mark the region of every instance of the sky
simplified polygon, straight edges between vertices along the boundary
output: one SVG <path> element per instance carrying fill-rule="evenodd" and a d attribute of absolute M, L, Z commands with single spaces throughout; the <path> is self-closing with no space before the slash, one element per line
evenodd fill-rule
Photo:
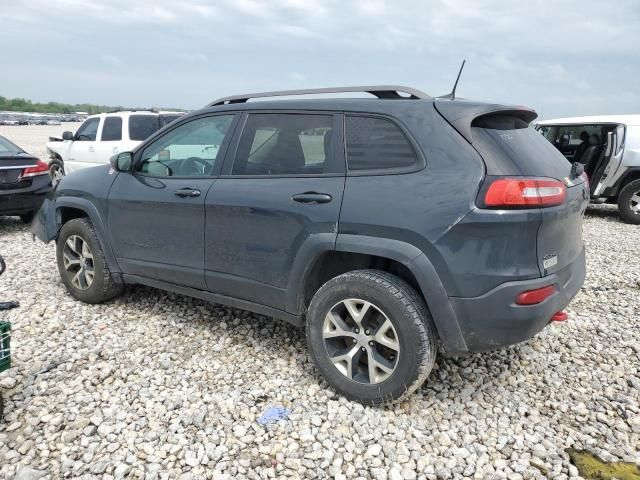
<path fill-rule="evenodd" d="M 395 84 L 412 86 L 434 96 L 450 92 L 462 59 L 468 60 L 458 90 L 458 96 L 485 101 L 523 105 L 535 108 L 541 118 L 595 114 L 640 113 L 640 0 L 617 0 L 611 3 L 591 0 L 521 1 L 473 0 L 358 1 L 250 0 L 0 0 L 0 95 L 42 101 L 133 106 L 158 106 L 197 109 L 220 97 L 247 92 L 349 85 Z"/>

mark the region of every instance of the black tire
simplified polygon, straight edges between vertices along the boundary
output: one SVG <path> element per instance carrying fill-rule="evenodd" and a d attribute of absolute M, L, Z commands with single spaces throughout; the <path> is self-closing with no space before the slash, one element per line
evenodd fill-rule
<path fill-rule="evenodd" d="M 346 397 L 364 404 L 376 405 L 401 401 L 422 385 L 430 373 L 435 361 L 437 352 L 437 334 L 425 301 L 407 282 L 386 272 L 374 270 L 358 270 L 343 274 L 330 280 L 321 287 L 313 297 L 308 311 L 306 332 L 309 351 L 317 367 L 332 387 Z M 377 383 L 359 382 L 350 378 L 340 371 L 331 360 L 328 347 L 323 336 L 325 325 L 325 318 L 329 312 L 340 307 L 340 302 L 348 299 L 360 299 L 373 304 L 377 310 L 373 314 L 384 316 L 391 321 L 399 348 L 394 369 L 387 378 Z M 371 350 L 380 349 L 380 345 L 375 345 Z M 351 339 L 355 344 L 358 340 Z"/>
<path fill-rule="evenodd" d="M 640 197 L 640 179 L 637 179 L 630 182 L 623 187 L 618 197 L 618 209 L 623 220 L 628 223 L 635 224 L 640 224 L 640 202 L 637 197 Z M 638 208 L 637 212 L 632 209 L 634 208 Z"/>
<path fill-rule="evenodd" d="M 65 174 L 64 166 L 61 160 L 56 159 L 49 162 L 49 175 L 51 179 L 53 187 L 58 184 L 61 179 Z"/>
<path fill-rule="evenodd" d="M 23 223 L 30 224 L 32 221 L 35 215 L 35 212 L 33 211 L 25 213 L 19 215 L 19 217 Z"/>
<path fill-rule="evenodd" d="M 60 231 L 57 241 L 56 249 L 58 269 L 62 280 L 69 293 L 75 298 L 84 302 L 93 304 L 107 301 L 121 294 L 124 288 L 123 284 L 116 282 L 113 278 L 106 262 L 103 251 L 93 226 L 87 218 L 78 218 L 71 220 L 64 224 Z M 78 288 L 72 282 L 74 274 L 64 267 L 63 250 L 68 239 L 73 236 L 79 237 L 82 241 L 86 242 L 92 255 L 93 278 L 91 284 L 85 289 Z"/>

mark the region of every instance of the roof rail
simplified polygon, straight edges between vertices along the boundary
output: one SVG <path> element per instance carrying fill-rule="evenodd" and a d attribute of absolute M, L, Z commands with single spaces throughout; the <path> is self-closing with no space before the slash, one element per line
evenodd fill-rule
<path fill-rule="evenodd" d="M 431 97 L 428 94 L 416 89 L 408 87 L 395 85 L 377 85 L 373 86 L 336 87 L 307 89 L 263 92 L 223 97 L 212 102 L 207 106 L 216 106 L 228 104 L 244 103 L 251 99 L 268 97 L 287 96 L 305 95 L 310 94 L 325 94 L 355 92 L 365 92 L 373 95 L 380 99 L 426 99 Z M 400 92 L 409 95 L 408 97 L 400 95 Z"/>

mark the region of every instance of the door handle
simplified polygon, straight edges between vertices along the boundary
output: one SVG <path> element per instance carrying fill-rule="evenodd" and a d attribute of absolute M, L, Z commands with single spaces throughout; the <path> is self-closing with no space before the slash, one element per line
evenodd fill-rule
<path fill-rule="evenodd" d="M 201 195 L 201 191 L 197 189 L 185 187 L 175 191 L 174 194 L 179 197 L 183 198 L 192 197 L 198 197 Z"/>
<path fill-rule="evenodd" d="M 95 151 L 93 146 L 90 146 L 88 149 L 89 152 L 93 152 Z"/>
<path fill-rule="evenodd" d="M 326 193 L 308 192 L 304 193 L 295 194 L 292 196 L 292 200 L 300 203 L 309 204 L 317 204 L 328 203 L 332 200 L 332 196 Z"/>

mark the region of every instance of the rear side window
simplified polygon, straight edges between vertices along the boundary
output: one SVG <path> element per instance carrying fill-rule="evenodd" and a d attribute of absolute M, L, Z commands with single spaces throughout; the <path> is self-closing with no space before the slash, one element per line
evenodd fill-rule
<path fill-rule="evenodd" d="M 102 141 L 118 141 L 122 139 L 122 118 L 117 116 L 111 117 L 106 117 L 104 123 L 101 138 Z"/>
<path fill-rule="evenodd" d="M 142 141 L 149 137 L 152 134 L 159 129 L 158 115 L 131 115 L 129 118 L 129 136 L 130 140 Z"/>
<path fill-rule="evenodd" d="M 349 171 L 379 170 L 386 169 L 403 169 L 412 167 L 418 164 L 418 158 L 413 147 L 401 129 L 392 121 L 377 117 L 355 116 L 346 116 L 346 150 L 348 167 Z"/>
<path fill-rule="evenodd" d="M 232 175 L 299 175 L 328 173 L 329 162 L 333 137 L 333 116 L 318 114 L 250 114 L 247 120 L 241 136 L 232 170 Z"/>

